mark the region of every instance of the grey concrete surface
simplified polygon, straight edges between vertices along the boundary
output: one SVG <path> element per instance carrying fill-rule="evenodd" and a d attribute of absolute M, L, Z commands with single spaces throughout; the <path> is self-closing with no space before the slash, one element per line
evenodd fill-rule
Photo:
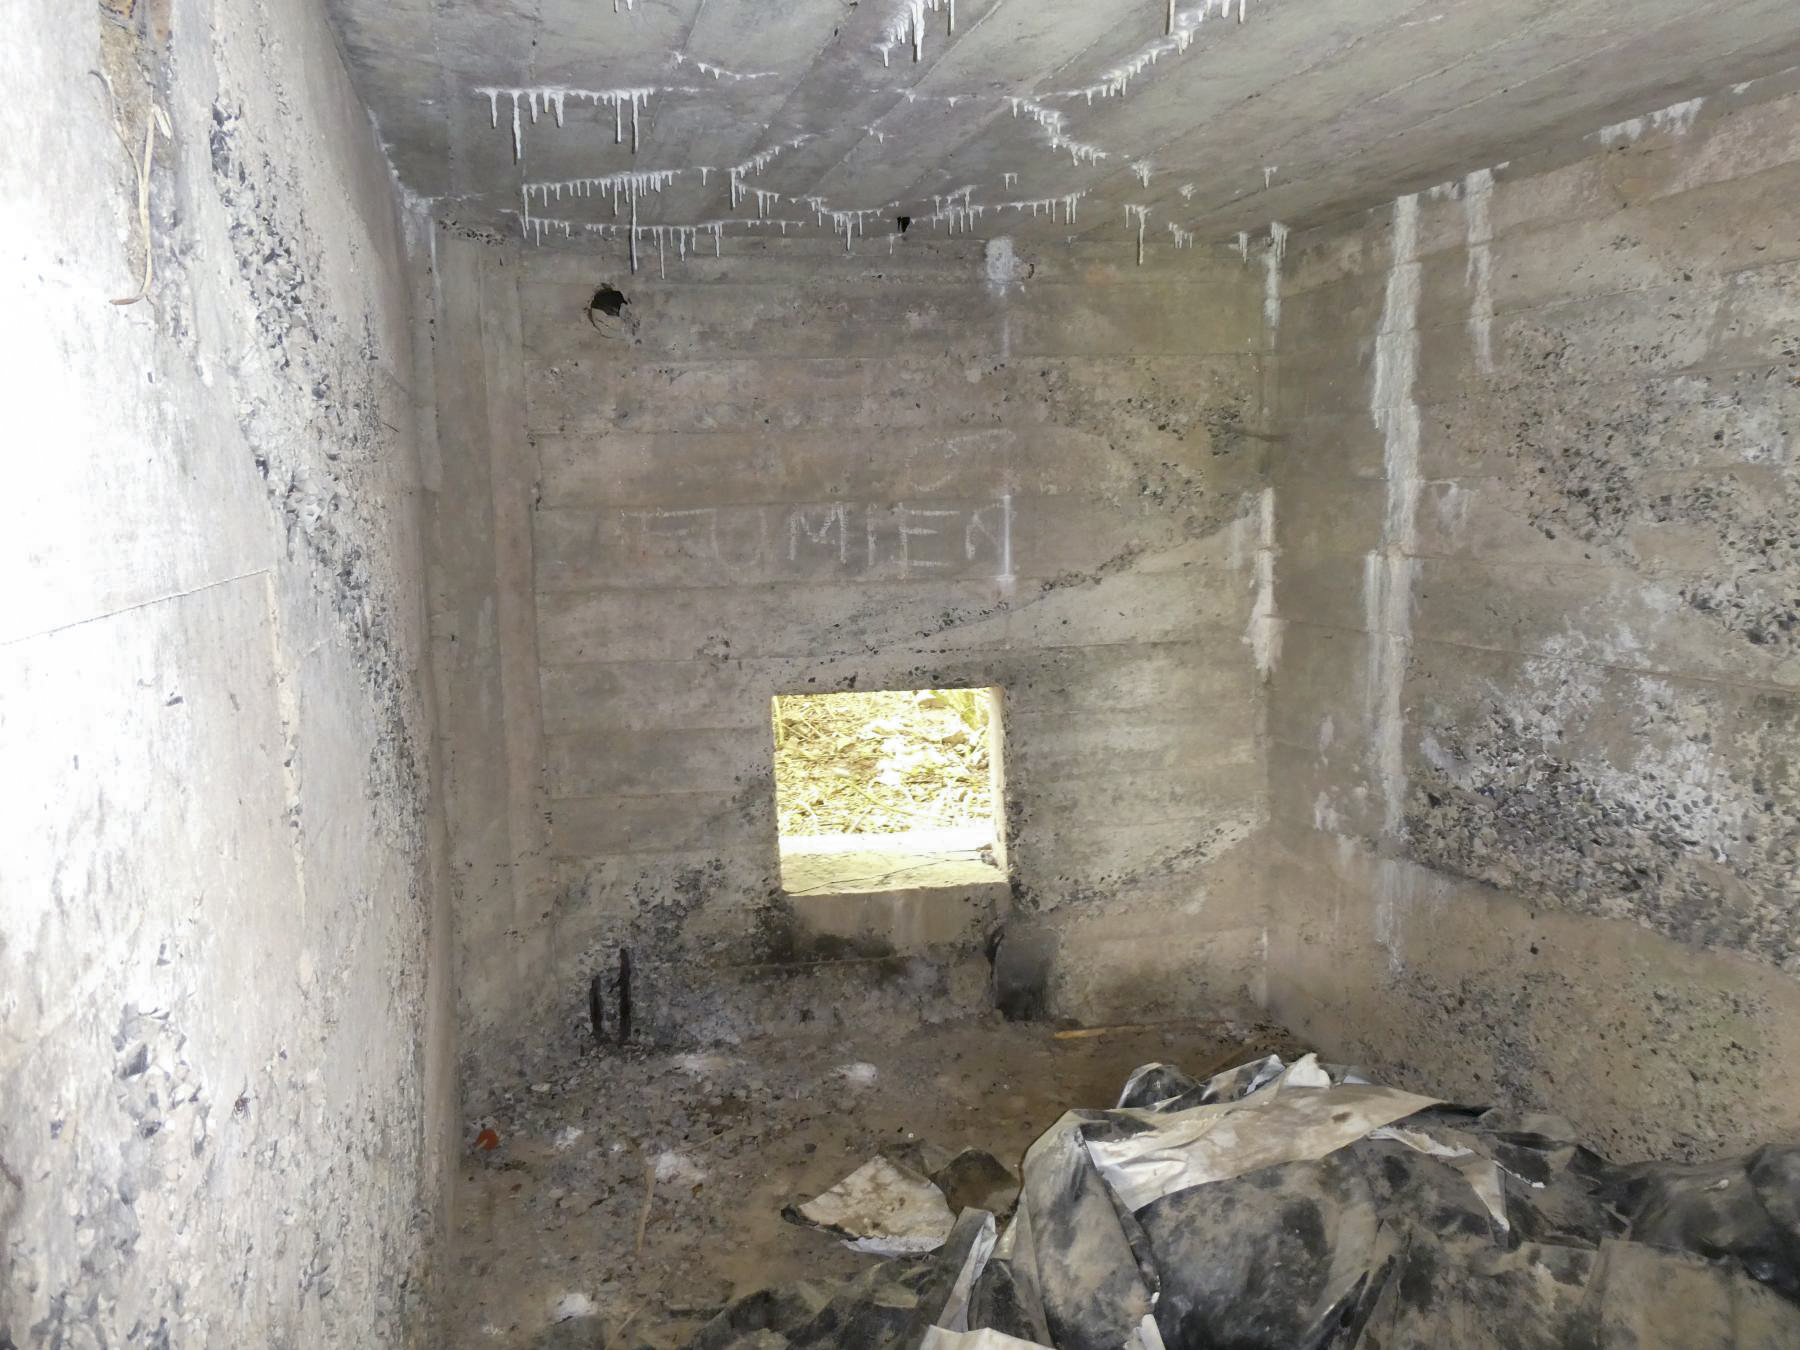
<path fill-rule="evenodd" d="M 430 820 L 431 745 L 408 289 L 397 190 L 318 6 L 145 2 L 122 24 L 102 6 L 30 0 L 11 8 L 0 77 L 23 115 L 0 147 L 0 284 L 10 307 L 0 357 L 13 480 L 0 506 L 0 765 L 0 1343 L 22 1347 L 430 1345 L 452 1140 L 449 994 L 440 830 Z M 146 249 L 136 170 L 153 101 L 168 119 L 147 163 L 153 283 L 135 305 Z"/>
<path fill-rule="evenodd" d="M 1105 237 L 1117 257 L 1133 256 L 1138 228 L 1124 208 L 1148 207 L 1147 247 L 1168 253 L 1191 234 L 1212 243 L 1280 221 L 1309 226 L 1561 137 L 1576 137 L 1653 108 L 1770 74 L 1800 62 L 1800 28 L 1789 0 L 1368 0 L 1324 4 L 1306 0 L 884 0 L 790 0 L 777 6 L 748 0 L 478 0 L 449 7 L 426 0 L 332 0 L 355 74 L 404 181 L 449 220 L 517 235 L 526 208 L 555 232 L 628 227 L 634 211 L 615 208 L 611 188 L 557 192 L 552 186 L 655 173 L 637 184 L 637 225 L 690 228 L 721 222 L 732 239 L 770 234 L 776 220 L 797 234 L 887 236 L 900 213 L 939 231 Z"/>
<path fill-rule="evenodd" d="M 1796 784 L 1800 555 L 1795 552 L 1796 290 L 1800 101 L 1792 96 L 1723 113 L 1688 107 L 1609 132 L 1611 145 L 1558 168 L 1503 167 L 1383 209 L 1358 228 L 1297 238 L 1287 260 L 1278 371 L 1281 440 L 1273 457 L 1282 664 L 1270 691 L 1269 770 L 1279 847 L 1267 974 L 1271 1008 L 1329 1049 L 1456 1096 L 1501 1097 L 1561 1111 L 1614 1154 L 1709 1153 L 1792 1132 L 1800 1111 L 1788 1065 L 1800 1012 L 1793 933 L 1800 896 L 1800 790 Z"/>
<path fill-rule="evenodd" d="M 449 901 L 456 913 L 456 998 L 464 1025 L 478 1010 L 516 1003 L 538 1007 L 533 990 L 550 940 L 544 910 L 545 824 L 541 792 L 535 618 L 531 602 L 529 509 L 533 476 L 524 463 L 523 377 L 519 359 L 519 309 L 507 258 L 490 261 L 486 247 L 433 228 L 431 239 L 432 323 L 422 330 L 420 362 L 434 392 L 432 470 L 425 485 L 429 526 L 426 534 L 443 805 L 451 854 Z"/>

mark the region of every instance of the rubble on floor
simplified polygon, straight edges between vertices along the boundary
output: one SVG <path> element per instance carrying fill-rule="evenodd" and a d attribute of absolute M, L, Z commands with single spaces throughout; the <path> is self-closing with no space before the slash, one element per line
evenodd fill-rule
<path fill-rule="evenodd" d="M 927 1141 L 915 1140 L 877 1156 L 813 1200 L 784 1210 L 784 1218 L 842 1236 L 851 1250 L 888 1256 L 932 1252 L 943 1246 L 962 1210 L 974 1208 L 992 1213 L 1010 1211 L 1020 1190 L 1011 1170 L 986 1151 L 970 1148 L 954 1154 Z"/>
<path fill-rule="evenodd" d="M 783 1219 L 782 1209 L 820 1193 L 878 1154 L 937 1181 L 953 1213 L 971 1204 L 1006 1211 L 1019 1159 L 1071 1102 L 1110 1101 L 1130 1067 L 1152 1059 L 1222 1067 L 1249 1054 L 1302 1049 L 1280 1028 L 1236 1022 L 1182 1022 L 1098 1028 L 1076 1034 L 987 1014 L 919 1025 L 857 1009 L 854 1021 L 821 1006 L 816 1022 L 691 1047 L 596 1047 L 584 1015 L 573 1014 L 538 1055 L 467 1104 L 450 1285 L 453 1303 L 445 1350 L 591 1350 L 601 1333 L 612 1350 L 679 1350 L 738 1294 L 807 1278 L 838 1286 L 877 1262 L 832 1235 Z M 990 1153 L 1005 1180 L 971 1161 L 969 1150 Z M 576 1293 L 593 1301 L 595 1316 L 572 1317 Z"/>
<path fill-rule="evenodd" d="M 802 1347 L 1105 1350 L 1394 1350 L 1398 1347 L 1592 1347 L 1596 1350 L 1800 1345 L 1800 1148 L 1766 1148 L 1746 1158 L 1707 1165 L 1614 1164 L 1576 1143 L 1566 1122 L 1542 1115 L 1456 1106 L 1367 1082 L 1351 1071 L 1270 1056 L 1199 1082 L 1161 1063 L 1133 1072 L 1113 1110 L 1070 1110 L 1026 1151 L 1017 1209 L 1009 1216 L 965 1206 L 933 1255 L 898 1256 L 843 1282 L 803 1280 L 736 1299 L 691 1342 L 692 1350 L 798 1350 Z M 902 1176 L 902 1165 L 880 1157 L 866 1167 Z M 853 1223 L 852 1207 L 833 1210 L 838 1229 Z M 906 1185 L 934 1189 L 915 1168 Z M 933 1223 L 950 1211 L 939 1193 Z"/>

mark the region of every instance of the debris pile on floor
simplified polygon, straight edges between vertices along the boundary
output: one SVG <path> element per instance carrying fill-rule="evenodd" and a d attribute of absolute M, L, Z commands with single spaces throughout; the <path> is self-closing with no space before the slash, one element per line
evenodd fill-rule
<path fill-rule="evenodd" d="M 804 1347 L 1104 1350 L 1395 1350 L 1399 1347 L 1593 1347 L 1597 1350 L 1800 1345 L 1800 1148 L 1766 1148 L 1744 1159 L 1705 1165 L 1613 1164 L 1571 1140 L 1572 1128 L 1552 1116 L 1454 1106 L 1375 1084 L 1306 1056 L 1289 1065 L 1275 1055 L 1199 1082 L 1164 1064 L 1132 1073 L 1114 1110 L 1071 1110 L 1027 1151 L 1015 1207 L 1005 1168 L 971 1155 L 875 1159 L 789 1216 L 830 1230 L 872 1252 L 904 1252 L 840 1286 L 806 1281 L 735 1300 L 692 1341 L 693 1350 L 781 1350 Z"/>

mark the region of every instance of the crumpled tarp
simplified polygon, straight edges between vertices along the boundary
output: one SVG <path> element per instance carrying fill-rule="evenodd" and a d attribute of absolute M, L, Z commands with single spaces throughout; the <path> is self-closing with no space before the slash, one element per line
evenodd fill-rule
<path fill-rule="evenodd" d="M 1290 1066 L 1273 1057 L 1197 1083 L 1169 1066 L 1148 1065 L 1132 1074 L 1115 1109 L 1070 1111 L 1026 1152 L 1019 1206 L 1002 1232 L 989 1212 L 964 1208 L 938 1254 L 885 1262 L 842 1289 L 807 1284 L 739 1299 L 693 1341 L 694 1350 L 781 1350 L 842 1345 L 867 1350 L 1017 1350 L 1400 1350 L 1407 1347 L 1633 1350 L 1800 1346 L 1800 1147 L 1775 1147 L 1714 1165 L 1614 1164 L 1572 1141 L 1568 1125 L 1550 1116 L 1452 1106 L 1372 1084 L 1307 1056 Z"/>

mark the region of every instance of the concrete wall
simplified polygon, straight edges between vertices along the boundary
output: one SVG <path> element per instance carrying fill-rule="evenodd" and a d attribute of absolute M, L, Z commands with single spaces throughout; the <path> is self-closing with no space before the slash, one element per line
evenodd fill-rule
<path fill-rule="evenodd" d="M 1453 1097 L 1551 1106 L 1616 1155 L 1726 1150 L 1800 1127 L 1800 1092 L 1789 1069 L 1800 1046 L 1800 768 L 1800 557 L 1793 435 L 1800 409 L 1800 232 L 1800 99 L 1746 105 L 1744 89 L 1595 136 L 1561 168 L 1519 163 L 1398 204 L 1362 224 L 1297 240 L 1287 262 L 1279 361 L 1280 446 L 1274 458 L 1282 657 L 1270 701 L 1270 781 L 1278 835 L 1268 976 L 1271 1009 L 1331 1052 Z"/>
<path fill-rule="evenodd" d="M 408 303 L 394 185 L 316 4 L 201 0 L 104 4 L 20 0 L 0 60 L 14 118 L 0 151 L 0 288 L 9 298 L 0 351 L 9 450 L 0 543 L 9 585 L 0 612 L 0 1343 L 11 1346 L 436 1344 L 425 1310 L 450 1128 L 444 969 L 431 963 L 438 840 L 428 821 L 430 757 Z M 156 272 L 148 299 L 126 307 L 144 260 L 136 173 L 153 97 L 174 134 L 154 147 L 149 208 Z"/>
<path fill-rule="evenodd" d="M 567 1011 L 584 1007 L 586 977 L 633 948 L 639 1024 L 688 1035 L 730 1031 L 749 1016 L 727 972 L 936 949 L 977 950 L 1000 915 L 979 896 L 848 909 L 790 904 L 778 887 L 769 699 L 777 692 L 996 685 L 1005 691 L 1006 780 L 1015 909 L 1040 917 L 1055 946 L 1050 1006 L 1087 1017 L 1248 1004 L 1262 935 L 1246 845 L 1264 820 L 1254 614 L 1262 522 L 1260 279 L 1234 257 L 1183 253 L 1140 271 L 1116 248 L 1025 258 L 991 282 L 981 243 L 911 238 L 842 248 L 740 240 L 630 276 L 622 253 L 527 248 L 518 292 L 527 431 L 536 461 L 530 531 L 542 697 L 542 762 L 546 905 L 551 913 L 548 987 Z M 881 1003 L 877 970 L 903 971 L 901 1001 L 926 1011 L 981 1002 L 985 967 L 970 988 L 879 961 L 832 988 L 824 1014 Z M 520 907 L 500 887 L 465 920 L 464 934 L 502 934 Z M 584 307 L 603 281 L 625 290 L 629 325 L 591 323 Z M 819 999 L 785 977 L 764 1017 L 811 1016 Z M 472 961 L 511 964 L 508 944 L 477 935 Z M 506 1018 L 494 1004 L 469 1010 L 477 1028 Z M 506 251 L 489 250 L 490 273 L 505 271 Z M 473 982 L 499 992 L 505 974 Z"/>
<path fill-rule="evenodd" d="M 492 1027 L 503 1024 L 542 1041 L 545 961 L 553 937 L 548 894 L 530 521 L 536 475 L 526 440 L 517 251 L 439 226 L 433 234 L 430 307 L 434 320 L 422 328 L 420 394 L 432 410 L 425 445 L 431 621 L 444 807 L 451 848 L 451 901 L 456 914 L 457 1001 L 466 1056 L 475 1057 Z"/>

